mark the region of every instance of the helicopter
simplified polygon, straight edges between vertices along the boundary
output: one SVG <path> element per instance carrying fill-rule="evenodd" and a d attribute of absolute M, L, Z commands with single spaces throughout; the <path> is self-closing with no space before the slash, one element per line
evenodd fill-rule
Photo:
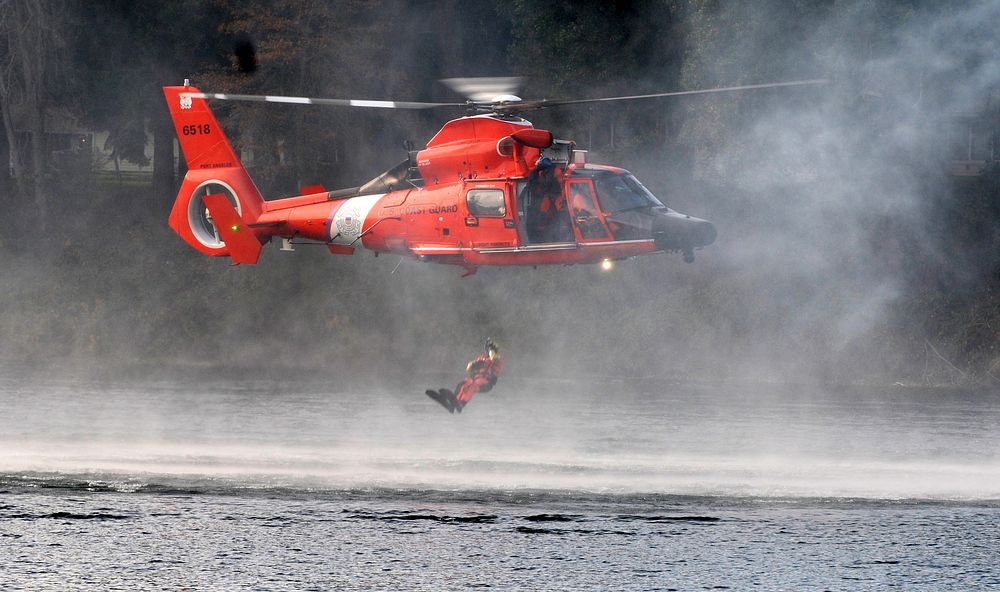
<path fill-rule="evenodd" d="M 596 264 L 609 269 L 614 261 L 652 253 L 675 252 L 691 263 L 695 252 L 713 243 L 718 233 L 711 222 L 673 211 L 624 168 L 586 162 L 586 152 L 521 118 L 523 112 L 565 105 L 737 91 L 824 83 L 820 79 L 582 100 L 523 100 L 509 91 L 517 79 L 507 78 L 443 80 L 469 99 L 463 102 L 436 103 L 205 93 L 185 80 L 183 85 L 162 87 L 188 168 L 169 216 L 169 226 L 188 244 L 205 255 L 231 258 L 232 264 L 257 264 L 263 247 L 277 237 L 286 251 L 303 242 L 324 244 L 332 255 L 349 255 L 359 248 L 465 268 L 464 278 L 481 266 L 520 266 Z M 465 108 L 466 115 L 447 121 L 422 150 L 409 150 L 407 159 L 358 187 L 330 190 L 318 185 L 300 188 L 301 195 L 269 200 L 262 197 L 206 101 L 229 100 L 397 109 Z"/>

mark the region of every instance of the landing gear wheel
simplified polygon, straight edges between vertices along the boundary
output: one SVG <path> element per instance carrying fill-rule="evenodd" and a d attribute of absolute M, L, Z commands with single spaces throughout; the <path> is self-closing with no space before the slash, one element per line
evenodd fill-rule
<path fill-rule="evenodd" d="M 683 258 L 684 262 L 688 263 L 692 263 L 695 259 L 694 254 L 692 249 L 688 249 L 683 252 Z"/>

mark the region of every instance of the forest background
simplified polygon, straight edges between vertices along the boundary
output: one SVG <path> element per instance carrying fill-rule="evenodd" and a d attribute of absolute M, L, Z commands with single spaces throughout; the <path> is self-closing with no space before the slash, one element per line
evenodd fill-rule
<path fill-rule="evenodd" d="M 990 23 L 1000 22 L 1000 3 L 979 1 L 953 7 L 922 0 L 721 2 L 705 0 L 435 2 L 275 0 L 136 1 L 0 0 L 0 163 L 0 238 L 0 365 L 8 369 L 89 372 L 219 367 L 279 374 L 292 368 L 336 378 L 382 377 L 458 370 L 489 335 L 506 347 L 510 372 L 531 376 L 1000 385 L 1000 169 L 992 153 L 1000 128 L 1000 44 Z M 567 108 L 530 114 L 530 120 L 589 151 L 589 160 L 626 167 L 674 209 L 714 221 L 720 237 L 690 265 L 666 254 L 622 262 L 609 274 L 592 267 L 486 268 L 463 280 L 459 269 L 361 253 L 341 258 L 305 246 L 290 254 L 268 247 L 257 266 L 237 266 L 195 253 L 167 228 L 166 219 L 184 171 L 172 156 L 174 134 L 160 87 L 189 79 L 205 91 L 394 100 L 463 100 L 437 81 L 451 76 L 525 76 L 523 97 L 556 99 L 627 95 L 825 77 L 830 85 Z M 421 147 L 447 119 L 462 113 L 366 111 L 295 106 L 217 103 L 212 106 L 266 197 L 294 195 L 300 185 L 356 186 L 405 158 L 404 140 Z M 54 113 L 86 129 L 110 131 L 106 147 L 118 161 L 147 167 L 145 176 L 99 175 L 95 158 L 57 158 L 45 144 Z M 981 175 L 954 176 L 951 168 L 974 136 L 985 154 Z"/>

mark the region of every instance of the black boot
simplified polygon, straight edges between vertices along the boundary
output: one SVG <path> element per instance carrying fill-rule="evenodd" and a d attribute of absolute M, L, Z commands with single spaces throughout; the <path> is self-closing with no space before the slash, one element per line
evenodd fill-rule
<path fill-rule="evenodd" d="M 443 406 L 451 413 L 455 413 L 455 404 L 454 395 L 446 389 L 434 390 L 429 389 L 425 391 L 428 396 Z"/>

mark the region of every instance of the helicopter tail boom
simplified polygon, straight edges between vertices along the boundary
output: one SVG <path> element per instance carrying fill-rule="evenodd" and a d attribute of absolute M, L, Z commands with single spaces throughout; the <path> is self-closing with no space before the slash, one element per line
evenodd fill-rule
<path fill-rule="evenodd" d="M 260 246 L 271 237 L 265 229 L 251 226 L 260 218 L 265 202 L 204 99 L 193 96 L 199 92 L 197 88 L 186 85 L 163 88 L 182 152 L 189 169 L 185 176 L 169 218 L 170 227 L 191 246 L 204 254 L 214 256 L 231 256 L 234 263 L 255 263 L 259 254 Z"/>

